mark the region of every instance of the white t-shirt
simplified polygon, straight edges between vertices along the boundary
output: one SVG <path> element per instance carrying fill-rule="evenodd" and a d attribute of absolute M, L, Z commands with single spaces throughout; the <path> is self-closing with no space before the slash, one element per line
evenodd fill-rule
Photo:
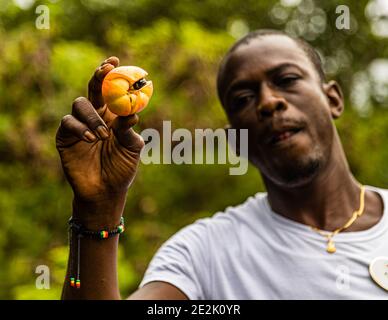
<path fill-rule="evenodd" d="M 388 257 L 388 215 L 387 210 L 388 190 L 367 186 L 367 189 L 376 191 L 384 200 L 384 214 L 380 221 L 368 230 L 340 233 L 334 237 L 337 253 L 331 254 L 326 252 L 326 239 L 313 231 L 308 226 L 286 218 L 272 211 L 269 204 L 266 193 L 258 193 L 239 206 L 229 207 L 223 212 L 216 213 L 213 217 L 201 219 L 182 229 L 162 245 L 151 261 L 141 283 L 140 287 L 152 281 L 163 281 L 174 285 L 187 295 L 188 299 L 369 299 L 388 299 L 388 292 L 376 284 L 369 275 L 369 264 L 375 257 L 384 256 Z"/>

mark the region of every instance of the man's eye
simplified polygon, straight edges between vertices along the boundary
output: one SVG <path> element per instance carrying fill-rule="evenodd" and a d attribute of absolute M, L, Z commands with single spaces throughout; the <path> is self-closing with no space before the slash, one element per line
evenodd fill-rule
<path fill-rule="evenodd" d="M 275 82 L 275 84 L 278 86 L 282 86 L 284 87 L 289 86 L 293 84 L 298 80 L 300 79 L 300 77 L 296 75 L 287 75 L 289 76 L 285 76 L 278 78 Z"/>
<path fill-rule="evenodd" d="M 248 95 L 244 95 L 238 96 L 233 99 L 232 106 L 234 110 L 237 110 L 243 108 L 253 101 L 254 99 L 254 95 L 250 94 L 246 94 Z"/>

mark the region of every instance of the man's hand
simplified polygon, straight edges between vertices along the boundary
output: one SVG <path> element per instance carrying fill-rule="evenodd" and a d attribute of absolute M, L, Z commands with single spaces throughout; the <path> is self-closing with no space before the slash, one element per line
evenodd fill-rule
<path fill-rule="evenodd" d="M 65 174 L 74 192 L 74 215 L 93 225 L 112 221 L 112 225 L 116 225 L 122 213 L 113 211 L 120 211 L 124 207 L 127 190 L 135 176 L 140 156 L 140 152 L 144 144 L 142 137 L 131 128 L 138 120 L 138 116 L 119 117 L 110 112 L 104 103 L 101 93 L 102 81 L 108 72 L 119 65 L 119 59 L 115 57 L 110 57 L 97 68 L 89 83 L 88 99 L 84 97 L 77 98 L 73 103 L 71 115 L 64 116 L 56 135 L 56 145 L 60 155 Z M 110 214 L 115 216 L 106 217 Z"/>

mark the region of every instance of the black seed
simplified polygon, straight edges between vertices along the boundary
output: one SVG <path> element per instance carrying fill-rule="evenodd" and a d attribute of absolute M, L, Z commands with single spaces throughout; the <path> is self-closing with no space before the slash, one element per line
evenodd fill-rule
<path fill-rule="evenodd" d="M 147 83 L 147 81 L 143 78 L 139 80 L 133 84 L 133 88 L 136 90 L 138 90 L 145 86 Z"/>

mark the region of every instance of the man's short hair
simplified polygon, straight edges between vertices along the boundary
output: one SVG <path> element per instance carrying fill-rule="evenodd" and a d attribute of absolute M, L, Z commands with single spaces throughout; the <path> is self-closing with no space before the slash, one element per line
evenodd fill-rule
<path fill-rule="evenodd" d="M 219 95 L 220 97 L 220 78 L 223 72 L 224 67 L 227 60 L 230 55 L 241 46 L 249 44 L 253 40 L 261 37 L 275 35 L 280 35 L 285 36 L 294 40 L 299 47 L 304 51 L 312 63 L 316 70 L 322 83 L 325 82 L 326 77 L 323 69 L 322 62 L 320 56 L 316 50 L 307 42 L 303 39 L 294 37 L 280 30 L 266 29 L 258 29 L 260 30 L 253 31 L 249 33 L 242 38 L 237 41 L 228 51 L 220 65 L 217 78 L 217 86 Z"/>

